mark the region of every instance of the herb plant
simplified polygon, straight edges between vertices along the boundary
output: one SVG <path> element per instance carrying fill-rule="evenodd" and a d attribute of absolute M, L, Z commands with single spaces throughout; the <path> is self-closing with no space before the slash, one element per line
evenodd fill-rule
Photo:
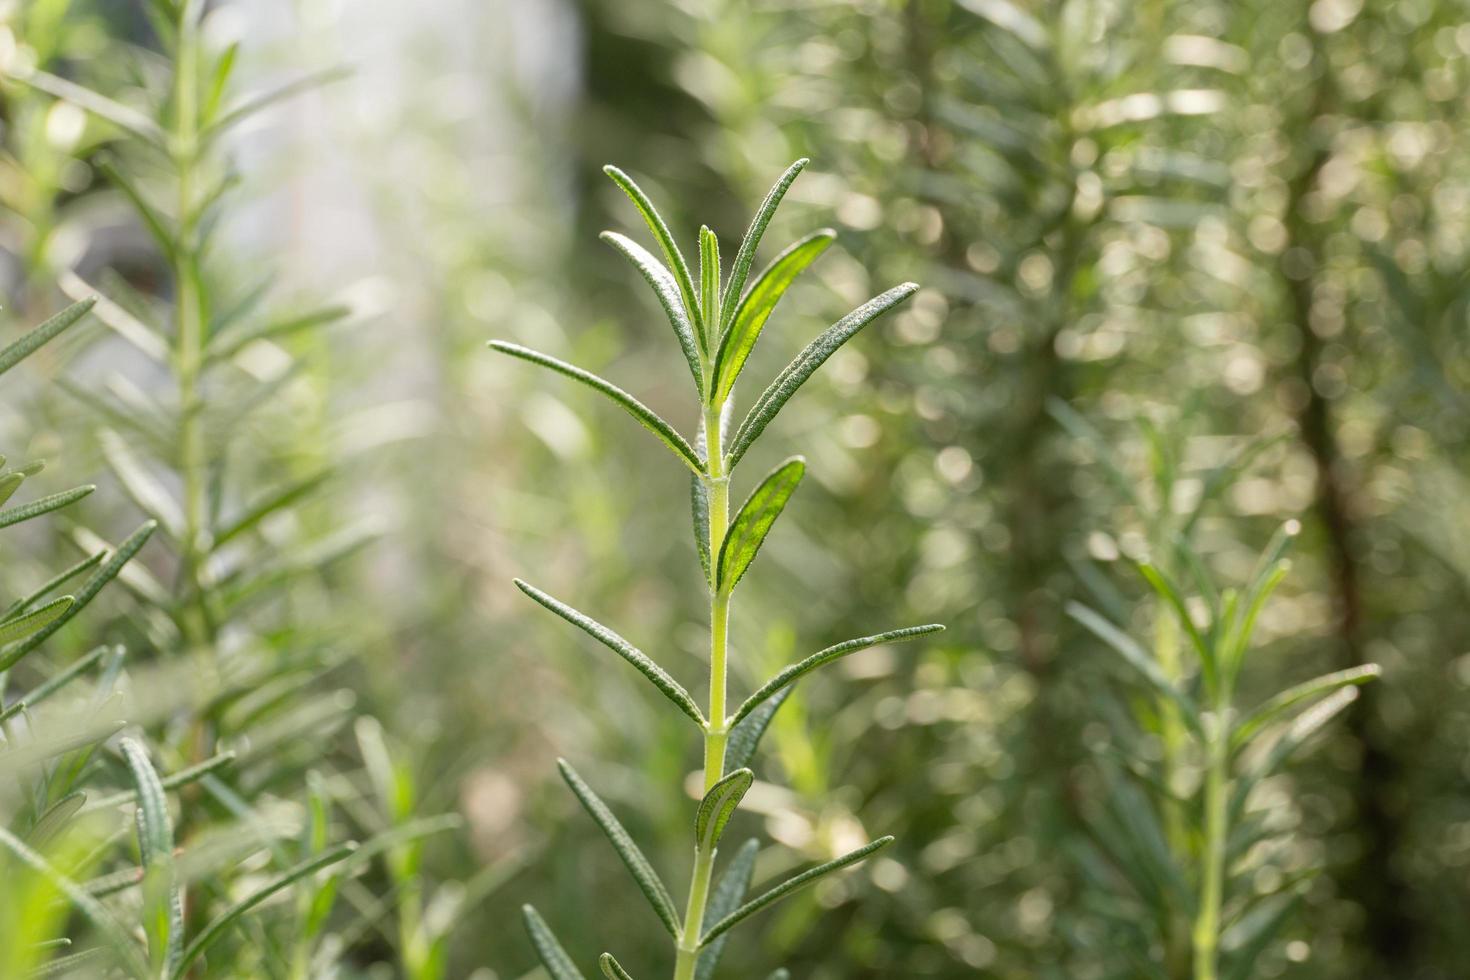
<path fill-rule="evenodd" d="M 732 471 L 790 398 L 836 350 L 872 321 L 913 294 L 918 286 L 908 282 L 878 295 L 831 325 L 780 372 L 730 434 L 734 386 L 777 303 L 796 277 L 831 245 L 836 233 L 823 229 L 793 243 L 747 284 L 761 238 L 787 190 L 808 162 L 802 159 L 789 166 L 762 202 L 725 276 L 716 234 L 705 226 L 699 232 L 697 282 L 668 227 L 645 193 L 622 171 L 609 165 L 604 172 L 624 191 L 645 220 L 662 253 L 663 261 L 620 233 L 606 231 L 602 237 L 631 261 L 655 292 L 688 365 L 700 411 L 700 432 L 694 443 L 627 392 L 600 377 L 540 352 L 494 340 L 490 348 L 553 370 L 604 394 L 652 432 L 690 473 L 694 532 L 709 599 L 710 633 L 709 693 L 706 710 L 661 666 L 614 631 L 522 580 L 515 583 L 525 594 L 621 656 L 697 727 L 702 741 L 704 794 L 693 820 L 693 867 L 682 913 L 652 865 L 590 785 L 565 760 L 559 764 L 565 781 L 614 846 L 675 947 L 673 980 L 709 980 L 732 928 L 762 909 L 826 875 L 859 862 L 893 841 L 887 836 L 808 870 L 746 901 L 758 847 L 754 839 L 741 845 L 717 879 L 715 870 L 718 847 L 729 821 L 755 779 L 750 766 L 762 735 L 797 680 L 817 668 L 862 649 L 938 632 L 942 625 L 914 626 L 857 638 L 827 648 L 783 670 L 730 711 L 727 701 L 728 641 L 733 593 L 804 475 L 805 460 L 792 456 L 765 476 L 731 518 Z M 583 976 L 541 916 L 528 905 L 524 910 L 526 926 L 540 959 L 554 980 L 576 980 Z M 602 955 L 599 967 L 612 980 L 630 976 L 609 952 Z"/>
<path fill-rule="evenodd" d="M 1128 606 L 1111 586 L 1094 588 L 1106 613 L 1073 601 L 1068 614 L 1118 656 L 1145 695 L 1131 712 L 1111 713 L 1111 742 L 1097 760 L 1105 798 L 1089 825 L 1094 849 L 1083 863 L 1089 880 L 1121 914 L 1111 917 L 1112 947 L 1130 957 L 1127 975 L 1173 980 L 1245 980 L 1258 975 L 1261 954 L 1294 910 L 1303 888 L 1320 870 L 1289 854 L 1290 835 L 1258 790 L 1358 697 L 1357 687 L 1379 677 L 1375 664 L 1330 673 L 1287 688 L 1253 705 L 1242 705 L 1238 690 L 1259 617 L 1290 567 L 1286 555 L 1301 526 L 1289 520 L 1273 535 L 1242 588 L 1220 588 L 1192 540 L 1204 512 L 1274 440 L 1255 441 L 1202 474 L 1185 474 L 1177 456 L 1178 434 L 1143 426 L 1152 467 L 1146 493 L 1135 488 L 1101 434 L 1068 406 L 1053 400 L 1049 411 L 1070 433 L 1093 448 L 1109 481 L 1144 520 L 1149 556 L 1133 563 L 1151 598 L 1152 639 L 1142 644 L 1114 620 L 1128 618 Z M 1186 479 L 1201 487 L 1193 505 L 1173 506 Z"/>

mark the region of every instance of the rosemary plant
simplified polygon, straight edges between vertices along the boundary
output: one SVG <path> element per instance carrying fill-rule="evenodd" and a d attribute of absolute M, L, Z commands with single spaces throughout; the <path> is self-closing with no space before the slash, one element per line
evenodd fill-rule
<path fill-rule="evenodd" d="M 648 428 L 689 472 L 695 537 L 709 598 L 710 642 L 708 698 L 705 709 L 663 668 L 613 630 L 523 581 L 515 583 L 526 595 L 602 643 L 639 671 L 696 727 L 702 743 L 704 793 L 693 822 L 693 866 L 682 912 L 646 857 L 588 783 L 564 760 L 559 767 L 570 788 L 607 836 L 673 942 L 673 980 L 709 980 L 731 929 L 753 914 L 826 875 L 859 862 L 893 841 L 887 836 L 808 870 L 746 901 L 758 847 L 754 839 L 742 845 L 717 879 L 716 856 L 725 828 L 754 780 L 751 764 L 761 736 L 796 681 L 813 670 L 862 649 L 938 632 L 942 625 L 913 626 L 852 639 L 821 651 L 783 670 L 731 710 L 728 701 L 729 631 L 734 591 L 804 475 L 805 462 L 791 457 L 770 472 L 731 516 L 732 471 L 790 398 L 835 351 L 871 322 L 919 288 L 910 282 L 883 292 L 831 325 L 780 372 L 730 434 L 734 385 L 777 303 L 796 277 L 831 245 L 836 233 L 824 228 L 793 243 L 748 283 L 761 238 L 787 190 L 808 162 L 804 158 L 789 166 L 762 202 L 725 276 L 715 233 L 705 226 L 699 232 L 697 282 L 667 226 L 646 194 L 622 170 L 609 166 L 604 171 L 626 193 L 648 225 L 662 253 L 663 261 L 620 233 L 605 232 L 603 238 L 632 262 L 655 292 L 687 362 L 700 411 L 700 434 L 693 444 L 636 398 L 604 379 L 545 354 L 509 343 L 491 342 L 492 349 L 556 371 L 603 394 Z M 544 920 L 528 905 L 524 910 L 526 926 L 542 963 L 555 980 L 577 980 L 583 976 Z M 609 952 L 601 955 L 600 968 L 612 980 L 630 976 Z"/>
<path fill-rule="evenodd" d="M 1113 651 L 1148 695 L 1134 720 L 1113 715 L 1113 743 L 1099 759 L 1105 802 L 1090 824 L 1100 861 L 1085 863 L 1091 879 L 1119 910 L 1113 947 L 1130 958 L 1127 975 L 1172 980 L 1245 980 L 1258 975 L 1260 955 L 1292 913 L 1303 887 L 1321 869 L 1301 866 L 1283 848 L 1290 841 L 1254 792 L 1359 696 L 1356 688 L 1380 675 L 1377 664 L 1337 671 L 1294 685 L 1250 708 L 1239 703 L 1239 682 L 1259 617 L 1289 568 L 1285 554 L 1300 528 L 1294 519 L 1277 529 L 1243 588 L 1219 588 L 1191 540 L 1205 507 L 1218 498 L 1272 440 L 1255 441 L 1207 472 L 1191 475 L 1201 489 L 1194 504 L 1177 512 L 1171 507 L 1183 478 L 1171 435 L 1145 424 L 1152 471 L 1148 495 L 1136 491 L 1102 436 L 1067 405 L 1053 401 L 1049 411 L 1070 433 L 1094 448 L 1112 485 L 1145 520 L 1150 556 L 1134 565 L 1152 597 L 1152 643 L 1141 644 L 1111 618 L 1127 620 L 1127 607 L 1110 587 L 1093 589 L 1110 616 L 1074 601 L 1068 615 Z"/>

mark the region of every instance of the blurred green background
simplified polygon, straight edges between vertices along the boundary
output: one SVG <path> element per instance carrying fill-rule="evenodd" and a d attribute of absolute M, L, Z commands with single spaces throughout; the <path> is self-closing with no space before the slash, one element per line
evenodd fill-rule
<path fill-rule="evenodd" d="M 284 655 L 302 641 L 331 652 L 330 691 L 377 720 L 414 776 L 419 811 L 461 813 L 463 829 L 428 839 L 421 887 L 431 897 L 474 883 L 450 933 L 448 977 L 520 978 L 535 962 L 516 910 L 533 900 L 585 963 L 611 943 L 634 976 L 664 971 L 655 924 L 554 772 L 556 755 L 599 773 L 599 786 L 659 867 L 683 868 L 694 744 L 639 681 L 528 604 L 509 584 L 519 574 L 617 627 L 694 690 L 703 674 L 704 608 L 684 480 L 653 442 L 595 398 L 486 353 L 490 337 L 532 345 L 612 378 L 689 432 L 697 421 L 656 303 L 596 232 L 638 229 L 637 216 L 599 168 L 613 162 L 641 181 L 685 244 L 707 222 L 730 254 L 764 188 L 798 155 L 814 159 L 778 216 L 773 243 L 831 224 L 839 243 L 783 304 L 751 369 L 767 377 L 848 307 L 905 278 L 924 290 L 834 358 L 774 425 L 751 470 L 802 451 L 811 477 L 741 592 L 732 640 L 737 691 L 827 643 L 905 622 L 947 622 L 938 643 L 864 653 L 804 687 L 778 717 L 745 823 L 773 839 L 757 879 L 891 832 L 899 842 L 870 865 L 766 916 L 726 953 L 724 976 L 756 976 L 780 961 L 798 978 L 1141 977 L 1112 921 L 1122 907 L 1096 875 L 1095 822 L 1112 804 L 1096 763 L 1129 699 L 1106 652 L 1061 611 L 1068 600 L 1110 601 L 1146 635 L 1145 587 L 1129 566 L 1165 515 L 1194 507 L 1213 468 L 1267 439 L 1199 521 L 1195 546 L 1222 580 L 1236 583 L 1283 520 L 1303 522 L 1292 574 L 1266 611 L 1243 683 L 1263 695 L 1322 672 L 1377 661 L 1385 677 L 1281 779 L 1270 819 L 1292 832 L 1281 866 L 1325 865 L 1256 959 L 1251 977 L 1452 980 L 1470 961 L 1470 195 L 1470 6 L 1451 0 L 1066 0 L 663 0 L 254 0 L 211 5 L 206 36 L 242 40 L 239 74 L 269 84 L 341 63 L 353 72 L 230 136 L 244 188 L 211 258 L 226 281 L 350 304 L 355 315 L 317 338 L 281 341 L 301 363 L 269 424 L 238 432 L 249 468 L 332 466 L 328 494 L 279 541 L 330 525 L 370 523 L 375 538 L 285 597 L 310 632 L 266 632 Z M 60 308 L 67 276 L 167 297 L 167 270 L 95 161 L 102 144 L 69 106 L 7 89 L 0 177 L 5 305 L 19 327 Z M 49 378 L 161 382 L 99 327 L 7 394 L 3 424 L 68 475 L 100 484 L 82 509 L 89 525 L 121 537 L 138 516 L 101 465 L 92 413 Z M 137 3 L 77 0 L 37 28 L 33 3 L 8 0 L 0 49 L 37 51 L 52 71 L 125 99 L 147 81 L 157 43 Z M 361 741 L 345 723 L 316 733 L 302 764 L 347 768 Z M 389 936 L 349 942 L 353 968 L 398 976 Z M 28 553 L 54 568 L 73 553 L 42 537 Z"/>

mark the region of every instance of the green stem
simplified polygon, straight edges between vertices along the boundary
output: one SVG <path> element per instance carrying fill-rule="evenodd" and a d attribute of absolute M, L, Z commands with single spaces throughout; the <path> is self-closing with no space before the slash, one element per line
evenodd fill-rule
<path fill-rule="evenodd" d="M 1228 829 L 1228 775 L 1229 755 L 1225 724 L 1226 713 L 1223 696 L 1216 708 L 1207 746 L 1208 762 L 1204 792 L 1204 851 L 1198 910 L 1193 933 L 1194 959 L 1194 980 L 1218 980 L 1218 954 Z"/>
<path fill-rule="evenodd" d="M 730 597 L 728 592 L 712 587 L 710 604 L 711 636 L 709 719 L 704 736 L 704 784 L 706 792 L 724 776 L 724 753 L 727 736 L 726 717 L 728 628 Z M 678 940 L 674 980 L 693 980 L 699 956 L 699 940 L 708 899 L 716 850 L 696 847 L 695 860 L 681 934 Z M 724 466 L 720 429 L 721 405 L 706 407 L 704 422 L 708 458 L 709 544 L 712 568 L 717 561 L 729 520 L 729 477 Z"/>
<path fill-rule="evenodd" d="M 173 260 L 176 327 L 175 352 L 179 399 L 179 464 L 183 486 L 183 539 L 180 544 L 180 587 L 190 602 L 181 622 L 188 647 L 207 646 L 211 632 L 203 592 L 203 569 L 206 559 L 207 467 L 200 384 L 202 370 L 205 323 L 203 290 L 199 277 L 197 246 L 198 216 L 195 199 L 195 181 L 199 150 L 198 118 L 199 40 L 197 4 L 187 3 L 180 15 L 174 83 L 171 146 L 177 177 L 177 231 Z"/>

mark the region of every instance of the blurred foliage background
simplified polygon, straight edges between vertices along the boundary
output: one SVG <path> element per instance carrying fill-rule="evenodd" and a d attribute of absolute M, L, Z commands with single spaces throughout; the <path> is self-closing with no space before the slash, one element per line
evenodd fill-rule
<path fill-rule="evenodd" d="M 490 357 L 489 337 L 528 343 L 613 378 L 683 427 L 678 358 L 643 287 L 595 233 L 638 221 L 599 168 L 612 161 L 639 178 L 686 244 L 703 221 L 730 252 L 767 184 L 798 155 L 815 161 L 787 198 L 773 241 L 832 224 L 839 243 L 787 300 L 753 368 L 769 376 L 834 316 L 894 281 L 924 284 L 912 304 L 837 355 L 779 421 L 763 452 L 807 454 L 810 479 L 742 594 L 733 638 L 735 683 L 749 686 L 806 651 L 896 622 L 940 620 L 951 630 L 920 650 L 870 650 L 802 689 L 778 717 L 766 747 L 784 779 L 751 793 L 751 815 L 777 843 L 757 879 L 891 832 L 899 843 L 868 867 L 760 919 L 757 942 L 726 952 L 730 977 L 784 962 L 797 977 L 1138 977 L 1094 830 L 1114 802 L 1100 766 L 1130 701 L 1107 654 L 1062 612 L 1069 599 L 1107 600 L 1147 636 L 1146 588 L 1126 561 L 1208 493 L 1194 543 L 1214 574 L 1236 583 L 1283 520 L 1303 522 L 1292 573 L 1265 612 L 1244 685 L 1264 694 L 1325 671 L 1378 661 L 1385 675 L 1279 782 L 1270 817 L 1293 833 L 1281 867 L 1325 866 L 1266 937 L 1249 977 L 1450 979 L 1470 964 L 1470 505 L 1470 7 L 1452 0 L 1065 0 L 478 0 L 258 0 L 209 4 L 204 37 L 241 43 L 236 76 L 266 87 L 342 63 L 353 72 L 229 134 L 240 187 L 209 252 L 221 296 L 270 282 L 282 310 L 342 302 L 353 315 L 318 334 L 269 340 L 256 365 L 295 362 L 255 425 L 233 430 L 235 479 L 266 487 L 327 467 L 335 473 L 311 506 L 266 529 L 264 548 L 284 554 L 351 525 L 373 537 L 309 568 L 230 637 L 299 680 L 269 698 L 286 728 L 235 733 L 251 763 L 227 777 L 251 802 L 277 794 L 288 825 L 312 791 L 331 799 L 341 837 L 453 812 L 463 823 L 354 870 L 332 954 L 345 975 L 521 977 L 534 963 L 515 910 L 534 900 L 587 962 L 610 941 L 653 930 L 555 774 L 554 757 L 597 761 L 603 791 L 660 867 L 683 860 L 690 740 L 630 673 L 609 669 L 508 586 L 519 573 L 625 631 L 690 686 L 701 676 L 702 602 L 684 482 L 649 439 L 587 396 Z M 50 95 L 7 82 L 3 91 L 3 293 L 13 328 L 34 324 L 89 288 L 141 309 L 175 299 L 169 268 L 103 165 L 116 134 Z M 137 525 L 138 510 L 104 465 L 106 419 L 75 390 L 96 384 L 134 408 L 170 384 L 117 330 L 93 325 L 6 388 L 7 442 L 100 489 L 77 510 L 108 541 Z M 0 59 L 32 63 L 132 105 L 166 49 L 141 2 L 9 0 L 0 4 Z M 178 665 L 133 595 L 121 589 L 51 643 L 54 670 L 98 642 L 129 642 L 152 670 Z M 6 557 L 5 577 L 78 557 L 60 531 Z M 183 693 L 148 729 L 180 765 L 191 761 Z M 157 541 L 138 560 L 162 578 L 178 559 Z M 622 960 L 636 976 L 666 968 L 633 944 Z M 412 775 L 410 790 L 382 793 L 384 765 Z M 1242 470 L 1218 488 L 1207 474 L 1236 458 Z"/>

